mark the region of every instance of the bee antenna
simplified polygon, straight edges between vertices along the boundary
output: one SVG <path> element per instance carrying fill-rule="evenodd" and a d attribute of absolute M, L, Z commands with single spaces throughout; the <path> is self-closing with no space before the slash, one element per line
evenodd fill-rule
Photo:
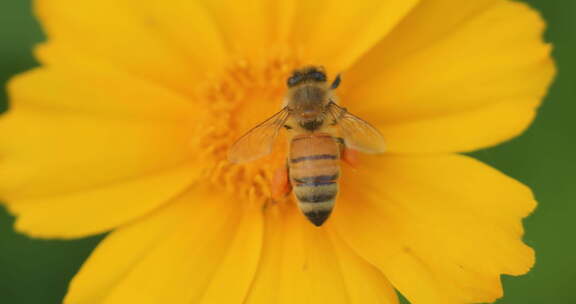
<path fill-rule="evenodd" d="M 331 89 L 335 89 L 339 87 L 341 81 L 341 77 L 339 73 L 334 80 L 331 85 Z"/>

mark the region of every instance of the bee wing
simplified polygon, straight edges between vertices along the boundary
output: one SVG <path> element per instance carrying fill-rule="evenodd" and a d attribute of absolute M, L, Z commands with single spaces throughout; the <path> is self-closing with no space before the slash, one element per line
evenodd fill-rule
<path fill-rule="evenodd" d="M 289 109 L 285 108 L 265 121 L 253 128 L 235 142 L 228 152 L 228 160 L 235 163 L 248 162 L 264 156 L 271 152 L 279 131 L 284 125 L 290 114 Z"/>
<path fill-rule="evenodd" d="M 374 154 L 385 152 L 385 142 L 383 136 L 377 129 L 367 122 L 349 112 L 345 109 L 332 102 L 328 105 L 328 113 L 332 116 L 340 130 L 345 142 L 345 145 L 351 148 L 362 152 Z"/>

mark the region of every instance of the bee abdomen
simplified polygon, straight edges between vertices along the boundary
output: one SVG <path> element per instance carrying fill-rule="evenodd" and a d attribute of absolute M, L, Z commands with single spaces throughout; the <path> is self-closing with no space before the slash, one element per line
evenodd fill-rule
<path fill-rule="evenodd" d="M 298 201 L 299 207 L 308 219 L 317 226 L 321 226 L 329 216 L 334 206 L 334 204 L 338 190 L 338 185 L 336 181 L 337 175 L 338 174 L 330 176 L 317 176 L 294 179 L 294 192 Z"/>
<path fill-rule="evenodd" d="M 293 187 L 293 191 L 298 202 L 298 207 L 307 218 L 316 226 L 320 226 L 325 222 L 332 212 L 338 191 L 339 163 L 339 145 L 333 137 L 326 134 L 315 134 L 311 136 L 301 136 L 294 138 L 291 144 L 291 151 L 289 160 L 290 172 L 290 176 Z"/>
<path fill-rule="evenodd" d="M 291 163 L 296 163 L 305 161 L 309 161 L 327 159 L 335 160 L 338 158 L 337 155 L 331 154 L 318 154 L 316 155 L 311 155 L 294 158 L 291 159 Z"/>
<path fill-rule="evenodd" d="M 295 194 L 298 199 L 300 203 L 314 204 L 318 204 L 332 200 L 334 200 L 336 196 L 338 191 L 338 187 L 336 182 L 326 182 L 312 185 L 306 184 L 296 184 L 294 188 Z"/>
<path fill-rule="evenodd" d="M 331 175 L 320 175 L 305 177 L 298 178 L 294 178 L 294 181 L 297 185 L 298 186 L 302 185 L 307 186 L 320 185 L 324 183 L 333 183 L 338 177 L 338 173 Z"/>

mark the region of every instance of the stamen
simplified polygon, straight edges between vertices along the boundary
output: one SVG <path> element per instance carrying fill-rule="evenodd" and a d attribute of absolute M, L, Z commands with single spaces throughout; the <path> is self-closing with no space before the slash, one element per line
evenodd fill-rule
<path fill-rule="evenodd" d="M 203 179 L 208 180 L 218 188 L 223 189 L 241 202 L 264 205 L 273 201 L 272 196 L 271 184 L 273 173 L 277 168 L 285 166 L 286 152 L 286 143 L 279 140 L 278 145 L 272 154 L 256 161 L 242 164 L 232 164 L 227 159 L 227 153 L 232 144 L 245 132 L 277 111 L 282 106 L 282 102 L 285 92 L 285 81 L 292 70 L 298 66 L 298 62 L 294 60 L 276 58 L 265 64 L 256 65 L 244 60 L 240 60 L 221 77 L 219 82 L 206 90 L 203 100 L 211 116 L 211 124 L 201 141 L 202 152 L 197 158 L 207 165 Z"/>

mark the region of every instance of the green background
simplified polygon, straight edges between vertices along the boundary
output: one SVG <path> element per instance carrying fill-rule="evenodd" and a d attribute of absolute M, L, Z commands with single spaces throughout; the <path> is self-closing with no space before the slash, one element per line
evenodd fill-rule
<path fill-rule="evenodd" d="M 576 303 L 576 215 L 576 137 L 574 133 L 576 129 L 576 0 L 532 0 L 527 2 L 541 11 L 549 26 L 546 39 L 555 45 L 554 55 L 559 69 L 559 74 L 534 124 L 524 135 L 498 147 L 473 153 L 475 156 L 532 187 L 540 204 L 536 212 L 525 221 L 527 232 L 525 241 L 537 250 L 537 263 L 533 271 L 522 277 L 504 279 L 506 297 L 498 302 L 503 304 L 526 303 Z M 101 237 L 96 237 L 72 241 L 48 241 L 31 239 L 12 231 L 13 218 L 0 208 L 0 304 L 36 303 L 45 304 L 60 303 L 69 281 Z M 43 39 L 41 30 L 31 14 L 30 2 L 26 0 L 0 0 L 0 83 L 4 84 L 11 76 L 31 68 L 36 64 L 31 54 L 31 47 Z M 3 85 L 0 94 L 0 111 L 6 109 L 6 93 Z"/>

